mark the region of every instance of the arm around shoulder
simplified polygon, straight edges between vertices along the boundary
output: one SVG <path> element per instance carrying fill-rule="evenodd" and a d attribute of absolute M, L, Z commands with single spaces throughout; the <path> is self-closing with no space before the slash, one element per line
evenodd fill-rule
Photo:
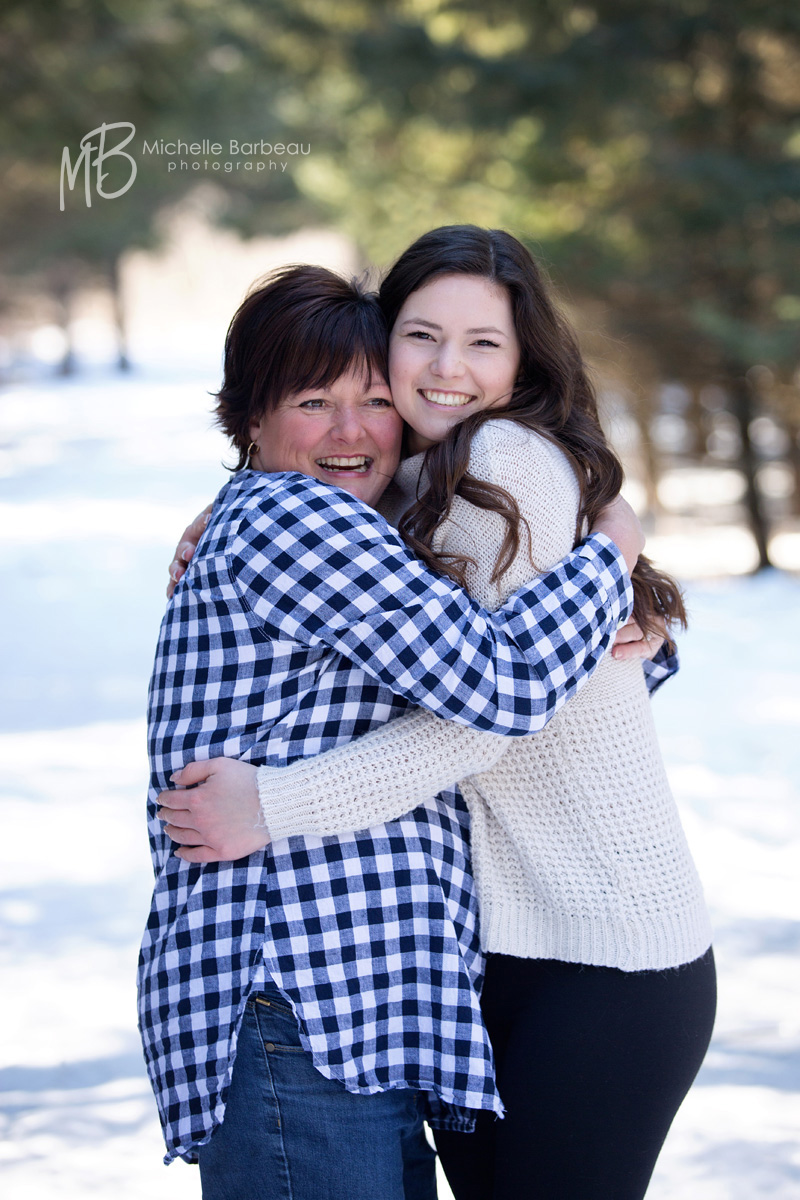
<path fill-rule="evenodd" d="M 261 509 L 240 526 L 227 558 L 230 581 L 242 604 L 270 639 L 291 640 L 313 647 L 327 644 L 398 694 L 436 714 L 487 732 L 521 736 L 540 730 L 591 667 L 631 605 L 627 582 L 617 549 L 592 539 L 490 614 L 455 583 L 424 566 L 378 514 L 344 494 L 297 475 L 282 483 L 281 502 Z"/>

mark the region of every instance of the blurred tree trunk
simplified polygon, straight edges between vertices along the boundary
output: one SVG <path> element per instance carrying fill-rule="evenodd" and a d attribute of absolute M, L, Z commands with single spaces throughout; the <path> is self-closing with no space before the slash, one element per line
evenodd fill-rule
<path fill-rule="evenodd" d="M 76 373 L 77 363 L 72 326 L 72 302 L 74 294 L 74 289 L 71 283 L 63 277 L 53 282 L 51 291 L 56 304 L 56 318 L 58 326 L 64 335 L 65 347 L 62 357 L 56 369 L 58 376 L 67 377 Z"/>
<path fill-rule="evenodd" d="M 651 526 L 663 512 L 657 489 L 661 474 L 661 458 L 653 441 L 652 426 L 659 409 L 661 379 L 654 360 L 641 343 L 615 341 L 611 347 L 607 330 L 612 318 L 610 307 L 585 294 L 581 294 L 574 314 L 568 310 L 568 315 L 579 329 L 580 343 L 592 366 L 607 377 L 612 388 L 623 395 L 626 416 L 632 421 L 636 431 L 636 444 L 632 452 L 644 492 L 645 510 L 641 515 Z M 613 428 L 610 434 L 613 444 Z"/>
<path fill-rule="evenodd" d="M 745 499 L 750 527 L 757 546 L 759 561 L 757 571 L 772 566 L 768 551 L 769 526 L 763 499 L 758 488 L 757 473 L 758 461 L 750 436 L 750 425 L 755 415 L 752 388 L 747 378 L 735 368 L 730 371 L 726 385 L 730 398 L 731 410 L 737 422 L 741 441 L 741 450 L 738 465 L 745 477 L 746 487 Z"/>
<path fill-rule="evenodd" d="M 121 274 L 121 256 L 115 255 L 108 261 L 108 280 L 112 301 L 114 322 L 117 346 L 117 369 L 121 372 L 126 372 L 132 369 L 128 351 L 126 319 Z"/>
<path fill-rule="evenodd" d="M 687 385 L 690 393 L 690 402 L 684 417 L 691 431 L 692 436 L 691 457 L 699 462 L 703 461 L 706 450 L 706 440 L 709 432 L 707 417 L 700 399 L 701 387 L 695 383 Z"/>
<path fill-rule="evenodd" d="M 800 425 L 790 421 L 786 426 L 790 441 L 788 456 L 794 479 L 794 490 L 790 501 L 792 514 L 800 517 Z"/>
<path fill-rule="evenodd" d="M 645 490 L 646 502 L 646 516 L 654 520 L 659 515 L 661 508 L 658 492 L 658 484 L 660 476 L 660 459 L 653 442 L 651 427 L 655 412 L 654 397 L 656 393 L 656 384 L 646 389 L 638 389 L 634 395 L 631 411 L 638 430 L 643 476 L 642 482 Z"/>

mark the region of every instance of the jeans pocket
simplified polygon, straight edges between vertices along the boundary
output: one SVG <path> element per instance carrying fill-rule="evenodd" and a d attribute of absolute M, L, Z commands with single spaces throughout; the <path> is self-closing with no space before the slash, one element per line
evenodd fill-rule
<path fill-rule="evenodd" d="M 301 1042 L 298 1022 L 291 1008 L 282 997 L 270 991 L 256 993 L 251 999 L 258 1026 L 260 1036 L 265 1048 L 268 1053 L 275 1051 L 304 1052 Z"/>

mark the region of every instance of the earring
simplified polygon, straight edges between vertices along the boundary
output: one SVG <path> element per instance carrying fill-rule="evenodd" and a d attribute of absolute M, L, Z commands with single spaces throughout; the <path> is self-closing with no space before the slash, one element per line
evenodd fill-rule
<path fill-rule="evenodd" d="M 258 444 L 254 441 L 252 441 L 248 447 L 247 454 L 248 464 L 251 459 L 254 453 L 258 453 L 260 448 Z"/>

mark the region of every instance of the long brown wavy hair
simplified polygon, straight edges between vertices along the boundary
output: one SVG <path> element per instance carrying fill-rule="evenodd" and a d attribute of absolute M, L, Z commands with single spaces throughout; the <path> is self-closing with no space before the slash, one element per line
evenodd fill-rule
<path fill-rule="evenodd" d="M 574 466 L 581 490 L 575 537 L 577 545 L 585 521 L 590 529 L 602 508 L 617 497 L 623 480 L 623 470 L 600 425 L 595 392 L 589 379 L 574 332 L 551 299 L 545 278 L 527 249 L 509 233 L 466 225 L 438 227 L 422 236 L 401 255 L 380 285 L 379 300 L 390 331 L 409 296 L 439 276 L 461 274 L 485 278 L 508 292 L 521 353 L 518 378 L 507 406 L 475 413 L 454 426 L 443 440 L 427 450 L 425 461 L 428 486 L 401 520 L 400 532 L 415 554 L 435 569 L 464 584 L 469 557 L 437 553 L 432 547 L 433 535 L 447 517 L 456 494 L 480 508 L 501 514 L 507 530 L 494 566 L 493 581 L 501 577 L 518 553 L 523 522 L 516 500 L 503 488 L 470 476 L 468 469 L 472 439 L 485 422 L 502 416 L 536 432 L 558 445 Z M 632 574 L 635 619 L 645 633 L 661 632 L 656 619 L 686 627 L 686 612 L 678 583 L 641 556 Z"/>

